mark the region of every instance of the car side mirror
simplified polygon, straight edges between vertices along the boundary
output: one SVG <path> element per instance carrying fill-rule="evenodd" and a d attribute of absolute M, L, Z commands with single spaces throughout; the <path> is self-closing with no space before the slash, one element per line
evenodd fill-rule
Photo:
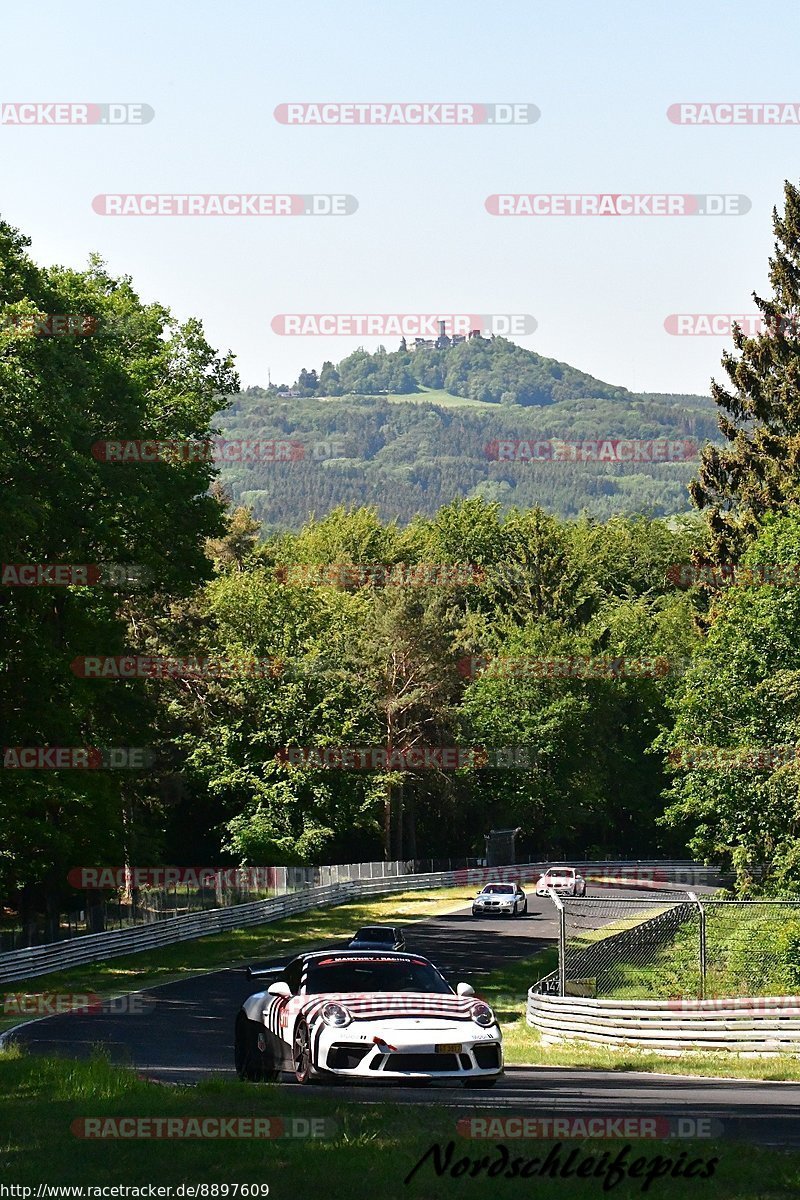
<path fill-rule="evenodd" d="M 267 990 L 267 995 L 286 997 L 291 997 L 292 993 L 287 983 L 282 981 L 277 981 L 272 983 Z"/>
<path fill-rule="evenodd" d="M 459 996 L 471 996 L 475 995 L 473 987 L 467 983 L 461 981 L 457 986 L 456 991 Z"/>

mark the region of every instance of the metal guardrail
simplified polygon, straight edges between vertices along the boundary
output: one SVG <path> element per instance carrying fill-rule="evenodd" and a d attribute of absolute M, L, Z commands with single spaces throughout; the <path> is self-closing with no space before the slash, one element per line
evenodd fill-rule
<path fill-rule="evenodd" d="M 374 895 L 441 887 L 479 885 L 487 880 L 507 878 L 529 879 L 540 874 L 547 865 L 559 865 L 552 861 L 548 863 L 522 864 L 499 868 L 465 868 L 457 870 L 357 880 L 304 890 L 284 896 L 187 915 L 113 931 L 98 933 L 40 946 L 27 947 L 0 955 L 0 983 L 28 979 L 82 965 L 230 930 L 276 921 L 293 914 L 321 906 L 336 905 Z M 715 874 L 715 870 L 683 861 L 570 862 L 576 868 L 637 871 L 656 870 L 667 874 L 688 871 Z"/>
<path fill-rule="evenodd" d="M 686 1050 L 726 1051 L 767 1055 L 800 1053 L 800 997 L 785 996 L 704 1000 L 609 1000 L 558 995 L 537 991 L 547 980 L 541 980 L 528 992 L 527 1023 L 540 1031 L 543 1043 L 554 1044 L 573 1040 L 608 1046 L 637 1047 L 677 1055 Z"/>
<path fill-rule="evenodd" d="M 55 941 L 190 915 L 216 908 L 242 905 L 299 891 L 352 881 L 452 869 L 476 864 L 478 859 L 465 859 L 448 862 L 415 863 L 404 860 L 362 862 L 307 867 L 285 866 L 181 868 L 172 866 L 142 867 L 135 864 L 116 868 L 76 869 L 75 892 L 83 892 L 82 899 L 63 907 L 51 923 L 51 931 L 48 936 L 43 918 L 37 918 L 32 927 L 23 930 L 21 921 L 0 931 L 0 955 L 31 945 L 45 945 Z"/>
<path fill-rule="evenodd" d="M 198 913 L 120 930 L 88 935 L 66 941 L 21 949 L 0 956 L 0 983 L 28 979 L 82 965 L 244 927 L 272 922 L 316 907 L 336 905 L 378 894 L 449 886 L 453 881 L 449 872 L 434 874 L 355 881 L 318 888 L 308 888 L 301 893 Z"/>

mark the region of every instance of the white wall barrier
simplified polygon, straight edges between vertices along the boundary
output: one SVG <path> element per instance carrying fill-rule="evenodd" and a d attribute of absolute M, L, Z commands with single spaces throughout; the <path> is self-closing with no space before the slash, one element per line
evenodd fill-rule
<path fill-rule="evenodd" d="M 599 999 L 547 994 L 537 990 L 541 982 L 528 992 L 527 1023 L 541 1032 L 543 1043 L 552 1044 L 574 1041 L 617 1047 L 636 1047 L 676 1056 L 687 1050 L 725 1051 L 763 1055 L 800 1054 L 800 996 L 752 997 L 730 997 L 714 999 L 627 1000 Z"/>

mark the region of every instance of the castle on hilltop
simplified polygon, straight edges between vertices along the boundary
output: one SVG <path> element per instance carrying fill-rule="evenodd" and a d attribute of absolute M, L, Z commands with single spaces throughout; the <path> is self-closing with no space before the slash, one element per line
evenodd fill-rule
<path fill-rule="evenodd" d="M 439 336 L 435 339 L 415 338 L 413 346 L 408 346 L 405 337 L 401 338 L 400 350 L 412 352 L 425 349 L 445 349 L 469 340 L 484 340 L 479 329 L 471 330 L 468 336 L 454 334 L 451 338 L 446 332 L 446 320 L 439 320 Z"/>

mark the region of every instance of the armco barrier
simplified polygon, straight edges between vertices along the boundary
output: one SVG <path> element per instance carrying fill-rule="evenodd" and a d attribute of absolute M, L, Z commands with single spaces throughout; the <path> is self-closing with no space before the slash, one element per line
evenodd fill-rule
<path fill-rule="evenodd" d="M 511 879 L 529 880 L 536 877 L 548 864 L 520 864 L 499 868 L 468 868 L 459 870 L 349 881 L 324 887 L 308 888 L 295 894 L 181 916 L 119 930 L 85 935 L 65 941 L 24 948 L 0 955 L 0 983 L 31 978 L 73 967 L 226 931 L 279 920 L 286 916 L 321 906 L 337 905 L 364 897 L 395 892 L 453 886 L 479 886 L 488 880 Z M 716 870 L 687 862 L 642 861 L 580 863 L 573 860 L 570 864 L 581 870 L 595 868 L 608 872 L 638 872 L 657 871 L 681 881 L 681 875 L 691 873 L 696 880 L 707 875 L 711 883 L 716 877 Z"/>
<path fill-rule="evenodd" d="M 547 982 L 543 980 L 528 992 L 527 1023 L 541 1032 L 543 1043 L 552 1044 L 573 1040 L 615 1047 L 636 1047 L 669 1055 L 678 1055 L 685 1051 L 724 1051 L 762 1055 L 800 1054 L 800 996 L 713 999 L 709 1000 L 622 1000 L 559 996 L 535 990 Z"/>
<path fill-rule="evenodd" d="M 431 875 L 356 881 L 318 888 L 309 888 L 300 893 L 241 905 L 226 907 L 115 931 L 87 935 L 66 941 L 21 949 L 0 956 L 0 982 L 26 979 L 73 967 L 226 931 L 279 920 L 287 916 L 321 906 L 337 905 L 368 896 L 397 891 L 447 886 L 451 881 L 444 872 Z"/>

